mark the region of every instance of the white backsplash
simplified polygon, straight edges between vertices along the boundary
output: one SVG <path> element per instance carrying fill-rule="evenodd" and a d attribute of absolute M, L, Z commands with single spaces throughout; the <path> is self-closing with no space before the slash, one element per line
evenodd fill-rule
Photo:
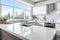
<path fill-rule="evenodd" d="M 55 23 L 56 21 L 60 20 L 60 14 L 56 13 L 58 12 L 54 12 L 48 15 L 46 15 L 47 19 L 47 21 L 53 22 L 52 21 L 54 20 Z"/>

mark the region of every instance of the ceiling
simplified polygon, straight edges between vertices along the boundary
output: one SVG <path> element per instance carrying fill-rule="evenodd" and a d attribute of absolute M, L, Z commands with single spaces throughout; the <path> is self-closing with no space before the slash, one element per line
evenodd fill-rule
<path fill-rule="evenodd" d="M 45 1 L 47 0 L 30 0 L 34 2 L 40 2 Z"/>
<path fill-rule="evenodd" d="M 39 6 L 48 4 L 53 3 L 60 2 L 60 0 L 14 0 L 14 1 L 26 4 L 26 5 L 34 7 L 32 6 Z"/>

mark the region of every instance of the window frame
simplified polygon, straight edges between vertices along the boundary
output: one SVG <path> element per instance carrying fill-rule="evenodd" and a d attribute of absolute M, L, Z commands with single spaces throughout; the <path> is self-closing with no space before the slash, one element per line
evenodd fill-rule
<path fill-rule="evenodd" d="M 15 8 L 25 10 L 23 11 L 27 11 L 32 12 L 30 11 L 32 10 L 24 9 L 17 7 L 5 4 L 0 3 L 0 8 L 2 5 L 5 6 L 12 7 L 13 9 L 13 15 L 12 19 L 14 19 L 14 12 L 15 10 L 14 11 Z M 1 11 L 3 10 L 1 9 L 0 9 Z M 1 14 L 2 14 L 2 12 L 0 12 Z M 1 16 L 2 16 L 2 15 L 1 15 Z"/>

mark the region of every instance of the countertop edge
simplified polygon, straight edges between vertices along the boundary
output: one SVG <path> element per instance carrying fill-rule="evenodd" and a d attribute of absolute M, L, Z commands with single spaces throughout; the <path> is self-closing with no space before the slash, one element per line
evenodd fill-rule
<path fill-rule="evenodd" d="M 9 31 L 6 29 L 2 27 L 0 27 L 0 29 L 1 29 L 11 34 L 12 35 L 13 35 L 21 39 L 25 40 L 29 40 L 29 39 L 21 35 L 16 34 L 16 33 Z"/>

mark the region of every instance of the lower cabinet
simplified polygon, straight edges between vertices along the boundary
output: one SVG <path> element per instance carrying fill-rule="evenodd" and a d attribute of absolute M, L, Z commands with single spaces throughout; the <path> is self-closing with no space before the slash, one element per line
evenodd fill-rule
<path fill-rule="evenodd" d="M 53 40 L 57 40 L 57 35 L 56 33 L 53 39 Z"/>
<path fill-rule="evenodd" d="M 1 40 L 1 28 L 0 30 L 0 40 Z"/>
<path fill-rule="evenodd" d="M 60 23 L 56 23 L 56 30 L 60 32 Z"/>
<path fill-rule="evenodd" d="M 12 35 L 7 32 L 3 30 L 1 30 L 1 40 L 22 40 L 22 39 L 15 37 L 17 36 Z"/>

